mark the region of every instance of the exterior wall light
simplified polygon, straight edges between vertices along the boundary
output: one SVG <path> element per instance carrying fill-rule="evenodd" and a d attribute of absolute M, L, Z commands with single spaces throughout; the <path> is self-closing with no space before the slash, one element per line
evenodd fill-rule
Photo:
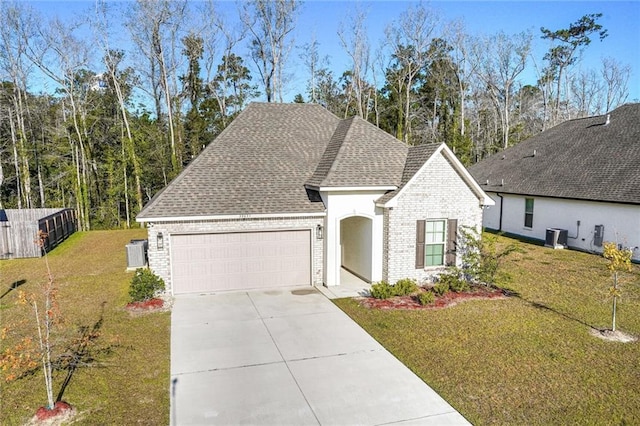
<path fill-rule="evenodd" d="M 324 229 L 322 225 L 318 224 L 316 228 L 316 237 L 318 240 L 322 240 L 323 239 Z"/>
<path fill-rule="evenodd" d="M 164 246 L 164 240 L 163 235 L 160 231 L 157 235 L 157 249 L 162 250 L 163 250 Z"/>

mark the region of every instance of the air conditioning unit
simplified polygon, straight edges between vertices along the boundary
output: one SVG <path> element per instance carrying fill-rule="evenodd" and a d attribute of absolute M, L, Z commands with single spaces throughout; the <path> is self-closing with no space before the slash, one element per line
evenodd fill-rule
<path fill-rule="evenodd" d="M 127 269 L 135 269 L 147 266 L 147 258 L 148 240 L 131 240 L 129 244 L 126 245 L 127 265 Z"/>
<path fill-rule="evenodd" d="M 563 249 L 568 247 L 567 243 L 568 237 L 568 231 L 563 229 L 551 228 L 547 228 L 546 231 L 545 246 L 550 247 L 556 249 Z"/>

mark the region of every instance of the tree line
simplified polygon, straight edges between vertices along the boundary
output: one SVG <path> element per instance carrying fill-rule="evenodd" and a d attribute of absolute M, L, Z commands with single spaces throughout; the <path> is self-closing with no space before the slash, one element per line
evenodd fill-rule
<path fill-rule="evenodd" d="M 98 0 L 75 21 L 41 16 L 23 2 L 3 2 L 0 7 L 0 208 L 76 207 L 81 229 L 131 227 L 142 206 L 174 177 L 217 136 L 252 99 L 282 103 L 293 75 L 307 81 L 305 93 L 296 94 L 294 102 L 317 102 L 340 117 L 358 115 L 410 145 L 445 141 L 467 166 L 564 120 L 606 112 L 627 100 L 630 67 L 611 58 L 603 58 L 601 69 L 584 71 L 575 66 L 592 40 L 603 40 L 608 33 L 598 22 L 602 14 L 587 14 L 565 28 L 510 34 L 472 35 L 461 22 L 444 22 L 436 10 L 416 2 L 385 28 L 383 41 L 374 47 L 367 35 L 366 12 L 357 5 L 345 15 L 337 34 L 351 65 L 340 74 L 333 73 L 329 57 L 320 57 L 317 39 L 297 46 L 294 34 L 302 4 L 295 0 L 256 0 L 237 3 L 237 17 L 229 20 L 216 1 L 190 3 L 184 0 L 141 0 L 119 3 Z M 548 40 L 551 46 L 543 58 L 533 58 L 532 47 L 536 37 Z M 532 66 L 538 78 L 536 85 L 523 85 L 519 77 Z M 127 50 L 119 49 L 123 35 L 129 41 Z"/>

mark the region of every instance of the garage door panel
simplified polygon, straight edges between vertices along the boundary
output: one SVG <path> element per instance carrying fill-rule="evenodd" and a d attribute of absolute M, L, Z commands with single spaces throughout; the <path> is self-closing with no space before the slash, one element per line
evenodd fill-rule
<path fill-rule="evenodd" d="M 310 231 L 284 231 L 216 234 L 175 235 L 171 236 L 172 279 L 175 294 L 206 292 L 301 285 L 311 285 L 310 273 L 311 263 Z"/>

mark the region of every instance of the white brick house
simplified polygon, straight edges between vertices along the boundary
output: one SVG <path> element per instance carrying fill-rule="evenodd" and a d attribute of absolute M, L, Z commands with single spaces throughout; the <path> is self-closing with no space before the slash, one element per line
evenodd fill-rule
<path fill-rule="evenodd" d="M 300 104 L 251 104 L 181 174 L 147 204 L 136 220 L 149 226 L 149 267 L 163 278 L 172 294 L 208 292 L 301 285 L 339 285 L 342 267 L 369 282 L 386 280 L 392 283 L 406 277 L 422 280 L 457 260 L 455 247 L 458 226 L 481 227 L 483 206 L 493 204 L 445 144 L 410 147 L 358 117 L 341 120 L 318 105 Z"/>

